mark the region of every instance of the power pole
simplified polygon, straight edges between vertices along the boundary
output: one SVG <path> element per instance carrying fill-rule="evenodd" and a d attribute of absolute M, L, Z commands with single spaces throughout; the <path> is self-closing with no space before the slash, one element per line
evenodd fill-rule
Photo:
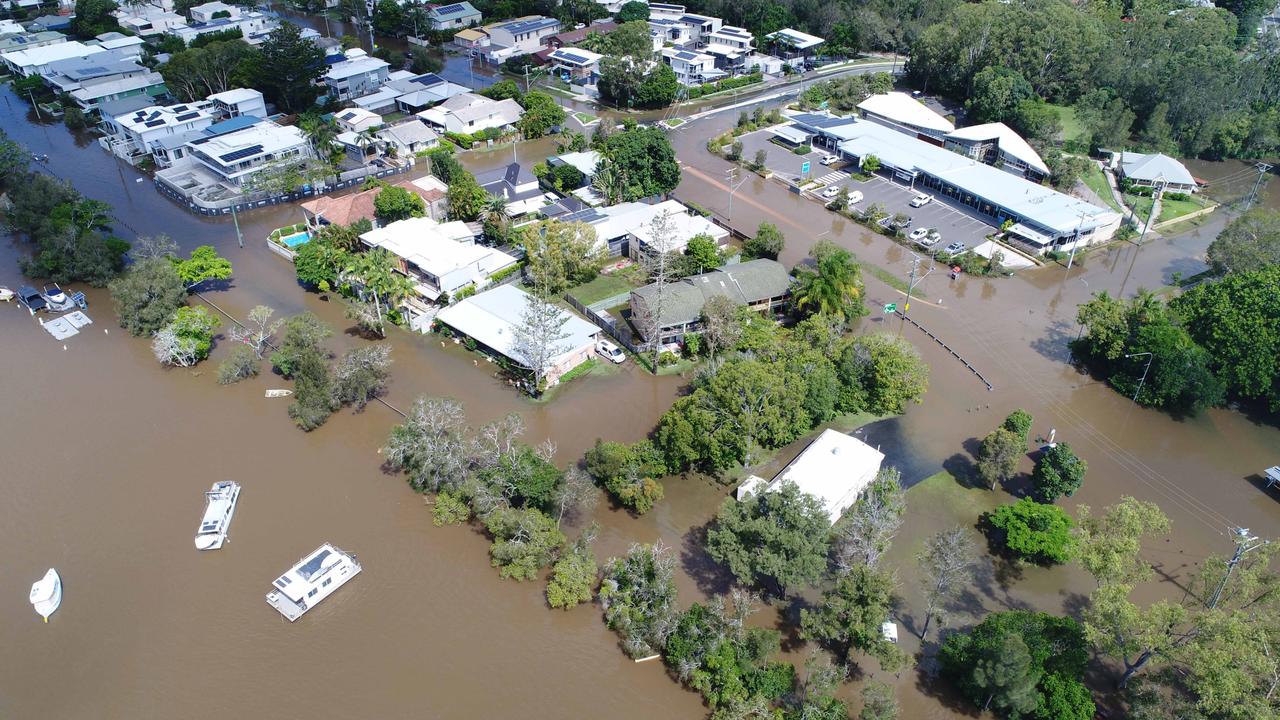
<path fill-rule="evenodd" d="M 917 274 L 919 266 L 922 261 L 921 257 L 913 253 L 912 256 L 912 263 L 907 292 L 906 299 L 901 315 L 901 319 L 899 331 L 899 336 L 901 336 L 909 310 L 913 289 L 921 282 L 934 270 L 931 268 L 923 275 L 917 279 Z"/>
<path fill-rule="evenodd" d="M 1254 536 L 1249 536 L 1249 529 L 1236 527 L 1233 531 L 1236 538 L 1236 547 L 1232 558 L 1227 565 L 1227 571 L 1215 591 L 1208 605 L 1210 609 L 1215 608 L 1218 603 L 1235 566 L 1240 562 L 1245 554 L 1269 544 Z"/>
<path fill-rule="evenodd" d="M 241 232 L 236 211 L 236 206 L 234 203 L 231 207 L 233 219 L 237 236 L 238 244 L 240 248 L 244 248 L 243 236 Z"/>
<path fill-rule="evenodd" d="M 1085 214 L 1081 213 L 1079 216 L 1079 221 L 1067 267 L 1066 268 L 1068 273 L 1074 264 L 1074 257 L 1078 248 L 1082 233 L 1082 227 Z"/>
<path fill-rule="evenodd" d="M 1255 168 L 1259 170 L 1259 176 L 1251 190 L 1247 200 L 1245 201 L 1244 210 L 1248 211 L 1256 200 L 1258 194 L 1263 184 L 1266 173 L 1274 166 L 1261 162 L 1255 163 Z"/>

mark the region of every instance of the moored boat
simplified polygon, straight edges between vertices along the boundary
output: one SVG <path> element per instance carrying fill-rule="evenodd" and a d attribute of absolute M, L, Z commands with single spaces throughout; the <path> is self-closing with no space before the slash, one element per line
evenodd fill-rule
<path fill-rule="evenodd" d="M 222 481 L 214 484 L 211 489 L 205 493 L 207 505 L 194 541 L 197 550 L 208 550 L 219 549 L 226 541 L 230 523 L 234 514 L 241 487 L 235 481 Z"/>
<path fill-rule="evenodd" d="M 273 582 L 274 589 L 266 595 L 267 602 L 292 623 L 360 572 L 362 568 L 355 556 L 326 542 L 297 563 L 288 571 Z"/>
<path fill-rule="evenodd" d="M 0 286 L 0 301 L 7 302 L 11 301 L 15 295 L 14 291 L 4 286 Z"/>
<path fill-rule="evenodd" d="M 31 603 L 36 611 L 43 619 L 47 623 L 50 616 L 59 608 L 62 598 L 62 589 L 60 577 L 56 570 L 51 568 L 41 579 L 32 585 L 29 597 Z"/>

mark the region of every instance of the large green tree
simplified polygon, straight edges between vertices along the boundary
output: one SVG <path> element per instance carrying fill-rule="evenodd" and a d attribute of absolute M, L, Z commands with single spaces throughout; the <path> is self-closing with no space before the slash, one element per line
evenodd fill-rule
<path fill-rule="evenodd" d="M 823 240 L 814 245 L 810 253 L 812 264 L 799 266 L 796 270 L 796 283 L 793 293 L 793 300 L 797 309 L 808 314 L 826 314 L 848 322 L 866 315 L 868 311 L 864 303 L 865 290 L 861 277 L 861 270 L 851 253 L 829 241 Z"/>
<path fill-rule="evenodd" d="M 1052 503 L 1062 496 L 1071 496 L 1079 489 L 1083 482 L 1087 469 L 1087 463 L 1074 452 L 1067 442 L 1055 444 L 1047 449 L 1037 458 L 1032 478 L 1034 493 L 1041 502 Z"/>
<path fill-rule="evenodd" d="M 324 71 L 324 53 L 316 44 L 301 36 L 301 27 L 285 20 L 269 34 L 259 48 L 258 53 L 249 59 L 248 72 L 253 81 L 252 86 L 262 91 L 268 100 L 287 112 L 296 112 L 305 109 L 315 98 L 318 92 L 313 83 Z"/>
<path fill-rule="evenodd" d="M 602 161 L 616 188 L 616 201 L 634 201 L 671 192 L 680 183 L 680 169 L 671 145 L 663 132 L 655 128 L 636 128 L 608 136 L 601 151 Z M 597 166 L 597 176 L 601 172 Z"/>
<path fill-rule="evenodd" d="M 121 326 L 135 336 L 150 336 L 164 326 L 176 310 L 186 303 L 187 290 L 173 263 L 163 256 L 140 260 L 126 273 L 111 283 L 109 287 L 116 312 L 119 316 Z"/>
<path fill-rule="evenodd" d="M 1001 505 L 987 515 L 986 520 L 995 533 L 995 541 L 1020 559 L 1043 564 L 1058 564 L 1067 562 L 1074 554 L 1075 540 L 1071 532 L 1073 525 L 1071 518 L 1057 506 L 1039 503 L 1029 498 L 1023 498 L 1014 503 Z"/>
<path fill-rule="evenodd" d="M 1280 264 L 1280 211 L 1258 208 L 1232 220 L 1209 246 L 1207 256 L 1213 270 L 1218 274 L 1255 271 Z"/>
<path fill-rule="evenodd" d="M 888 619 L 892 601 L 893 579 L 887 571 L 873 569 L 863 565 L 840 574 L 832 587 L 823 592 L 821 601 L 815 609 L 801 609 L 801 635 L 806 639 L 818 641 L 833 649 L 840 660 L 847 660 L 853 651 L 864 652 L 878 659 L 886 670 L 896 672 L 906 664 L 907 656 L 892 643 L 884 639 L 881 625 Z"/>
<path fill-rule="evenodd" d="M 828 545 L 829 519 L 825 509 L 816 497 L 800 491 L 793 482 L 786 481 L 776 490 L 756 492 L 740 500 L 726 499 L 719 509 L 714 523 L 707 533 L 707 550 L 714 559 L 725 564 L 740 582 L 749 585 L 775 585 L 784 597 L 789 588 L 816 582 L 825 570 Z"/>
<path fill-rule="evenodd" d="M 413 193 L 402 187 L 396 186 L 387 186 L 380 190 L 374 200 L 375 215 L 380 225 L 386 225 L 397 221 L 415 217 L 422 217 L 426 214 L 424 201 L 420 195 Z"/>
<path fill-rule="evenodd" d="M 900 337 L 887 333 L 858 336 L 842 353 L 837 368 L 845 385 L 855 387 L 861 396 L 859 408 L 878 414 L 899 414 L 905 411 L 907 404 L 920 401 L 928 386 L 929 369 L 914 346 Z"/>
<path fill-rule="evenodd" d="M 557 103 L 551 95 L 538 91 L 534 91 L 524 95 L 519 101 L 525 111 L 515 125 L 527 139 L 533 139 L 541 137 L 550 132 L 552 128 L 563 124 L 567 115 L 565 109 Z"/>

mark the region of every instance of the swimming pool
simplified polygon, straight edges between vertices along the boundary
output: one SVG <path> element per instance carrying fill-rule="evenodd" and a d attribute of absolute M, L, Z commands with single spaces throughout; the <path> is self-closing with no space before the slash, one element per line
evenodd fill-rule
<path fill-rule="evenodd" d="M 307 242 L 311 239 L 309 232 L 303 232 L 281 238 L 280 241 L 287 247 L 292 249 Z"/>

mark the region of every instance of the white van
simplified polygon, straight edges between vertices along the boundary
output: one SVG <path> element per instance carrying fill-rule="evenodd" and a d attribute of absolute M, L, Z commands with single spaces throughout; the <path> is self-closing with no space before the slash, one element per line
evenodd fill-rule
<path fill-rule="evenodd" d="M 855 190 L 850 192 L 848 196 L 848 203 L 851 205 L 861 202 L 864 198 L 863 193 Z"/>

